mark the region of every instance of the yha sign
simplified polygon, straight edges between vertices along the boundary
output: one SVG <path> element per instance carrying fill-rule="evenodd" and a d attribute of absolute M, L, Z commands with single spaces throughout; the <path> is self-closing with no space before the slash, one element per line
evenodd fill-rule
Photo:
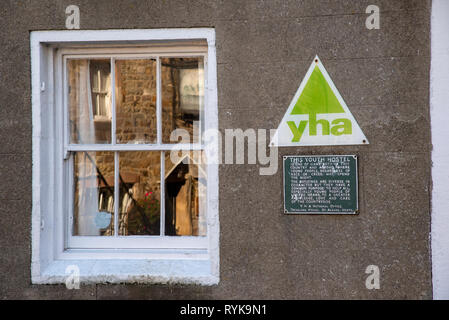
<path fill-rule="evenodd" d="M 317 56 L 314 60 L 290 104 L 271 142 L 270 146 L 303 146 L 326 145 L 348 145 L 367 144 L 369 143 L 358 124 L 352 115 L 348 108 Z"/>

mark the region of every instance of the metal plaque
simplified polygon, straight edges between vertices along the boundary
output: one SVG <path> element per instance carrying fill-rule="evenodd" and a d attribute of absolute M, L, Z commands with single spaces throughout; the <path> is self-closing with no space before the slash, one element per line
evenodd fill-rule
<path fill-rule="evenodd" d="M 291 214 L 358 214 L 358 190 L 357 155 L 321 155 L 319 156 L 283 156 L 284 184 L 284 212 Z"/>

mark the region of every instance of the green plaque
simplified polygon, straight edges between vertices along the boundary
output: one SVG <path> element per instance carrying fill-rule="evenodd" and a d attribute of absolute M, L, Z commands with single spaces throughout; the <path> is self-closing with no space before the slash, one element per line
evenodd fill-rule
<path fill-rule="evenodd" d="M 283 156 L 284 183 L 284 212 L 291 214 L 358 214 L 358 186 L 357 163 L 357 156 L 353 155 L 327 155 L 323 156 Z"/>

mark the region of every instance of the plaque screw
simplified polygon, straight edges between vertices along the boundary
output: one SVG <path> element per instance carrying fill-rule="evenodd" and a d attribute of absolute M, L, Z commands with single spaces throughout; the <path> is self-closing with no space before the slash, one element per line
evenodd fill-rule
<path fill-rule="evenodd" d="M 365 144 L 366 142 L 366 140 L 361 141 Z"/>
<path fill-rule="evenodd" d="M 318 63 L 318 59 L 315 59 L 315 62 Z"/>

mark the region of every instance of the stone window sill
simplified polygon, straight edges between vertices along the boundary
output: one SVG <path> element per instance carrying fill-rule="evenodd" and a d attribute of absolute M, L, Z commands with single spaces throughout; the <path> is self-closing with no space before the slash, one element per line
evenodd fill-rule
<path fill-rule="evenodd" d="M 70 273 L 66 271 L 68 266 L 78 266 L 80 273 L 80 283 L 85 284 L 118 283 L 157 284 L 170 284 L 174 283 L 181 284 L 212 285 L 218 284 L 219 278 L 211 274 L 211 262 L 208 260 L 142 260 L 144 259 L 134 260 L 121 259 L 119 260 L 55 260 L 44 270 L 40 276 L 33 277 L 33 284 L 65 284 Z"/>

